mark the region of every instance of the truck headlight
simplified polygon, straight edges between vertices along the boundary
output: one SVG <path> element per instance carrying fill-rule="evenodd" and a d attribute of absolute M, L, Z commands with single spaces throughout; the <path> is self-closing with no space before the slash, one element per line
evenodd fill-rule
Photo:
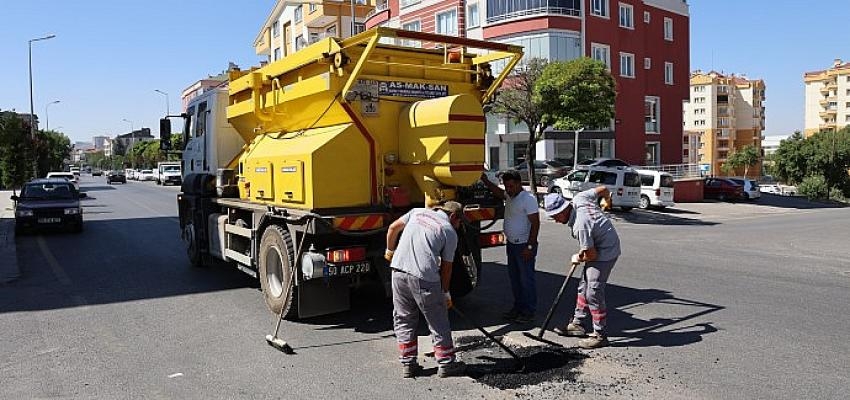
<path fill-rule="evenodd" d="M 64 214 L 67 215 L 75 215 L 80 214 L 80 211 L 82 211 L 78 208 L 67 208 L 65 209 L 64 210 Z"/>
<path fill-rule="evenodd" d="M 17 209 L 16 212 L 16 216 L 21 217 L 31 217 L 34 215 L 33 210 L 27 209 Z"/>

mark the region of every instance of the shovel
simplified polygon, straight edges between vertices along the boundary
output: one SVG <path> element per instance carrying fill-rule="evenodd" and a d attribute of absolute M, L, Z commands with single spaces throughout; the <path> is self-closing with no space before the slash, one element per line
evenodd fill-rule
<path fill-rule="evenodd" d="M 522 332 L 526 337 L 538 341 L 557 347 L 564 347 L 560 344 L 543 338 L 543 335 L 548 327 L 554 312 L 560 303 L 562 299 L 565 290 L 575 270 L 579 263 L 573 263 L 557 295 L 555 300 L 546 317 L 543 324 L 539 329 L 537 336 L 529 332 Z"/>

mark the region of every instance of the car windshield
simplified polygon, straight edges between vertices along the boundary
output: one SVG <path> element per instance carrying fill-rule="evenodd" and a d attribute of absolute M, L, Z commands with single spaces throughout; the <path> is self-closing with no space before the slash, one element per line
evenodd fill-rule
<path fill-rule="evenodd" d="M 180 167 L 178 166 L 167 166 L 163 168 L 163 171 L 168 172 L 180 172 Z"/>
<path fill-rule="evenodd" d="M 68 184 L 60 183 L 32 183 L 24 186 L 21 191 L 21 198 L 35 200 L 62 199 L 75 199 L 74 191 Z"/>
<path fill-rule="evenodd" d="M 660 186 L 663 187 L 674 187 L 674 180 L 672 176 L 668 175 L 662 175 L 661 178 Z"/>

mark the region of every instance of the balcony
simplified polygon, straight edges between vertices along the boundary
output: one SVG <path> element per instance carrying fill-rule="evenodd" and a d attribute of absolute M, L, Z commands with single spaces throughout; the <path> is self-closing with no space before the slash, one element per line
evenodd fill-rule
<path fill-rule="evenodd" d="M 825 84 L 824 88 L 825 88 L 828 90 L 837 90 L 838 84 L 837 85 L 837 80 L 833 79 Z"/>
<path fill-rule="evenodd" d="M 370 29 L 373 27 L 382 25 L 391 18 L 388 0 L 380 3 L 372 10 L 366 15 L 365 20 L 366 29 Z"/>
<path fill-rule="evenodd" d="M 828 108 L 828 109 L 820 111 L 819 116 L 822 118 L 828 118 L 828 117 L 837 115 L 837 110 L 834 108 Z"/>
<path fill-rule="evenodd" d="M 495 0 L 488 2 L 486 23 L 496 23 L 511 19 L 525 17 L 533 15 L 560 15 L 578 17 L 581 15 L 581 4 L 580 0 L 530 0 L 523 2 L 518 2 L 507 0 Z"/>

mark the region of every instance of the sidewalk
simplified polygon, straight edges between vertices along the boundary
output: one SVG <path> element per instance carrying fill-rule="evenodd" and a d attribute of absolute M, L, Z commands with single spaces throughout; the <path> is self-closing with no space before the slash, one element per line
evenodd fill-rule
<path fill-rule="evenodd" d="M 20 273 L 17 262 L 16 249 L 14 230 L 14 218 L 13 203 L 10 197 L 13 191 L 0 191 L 0 285 L 13 281 L 19 277 Z"/>

